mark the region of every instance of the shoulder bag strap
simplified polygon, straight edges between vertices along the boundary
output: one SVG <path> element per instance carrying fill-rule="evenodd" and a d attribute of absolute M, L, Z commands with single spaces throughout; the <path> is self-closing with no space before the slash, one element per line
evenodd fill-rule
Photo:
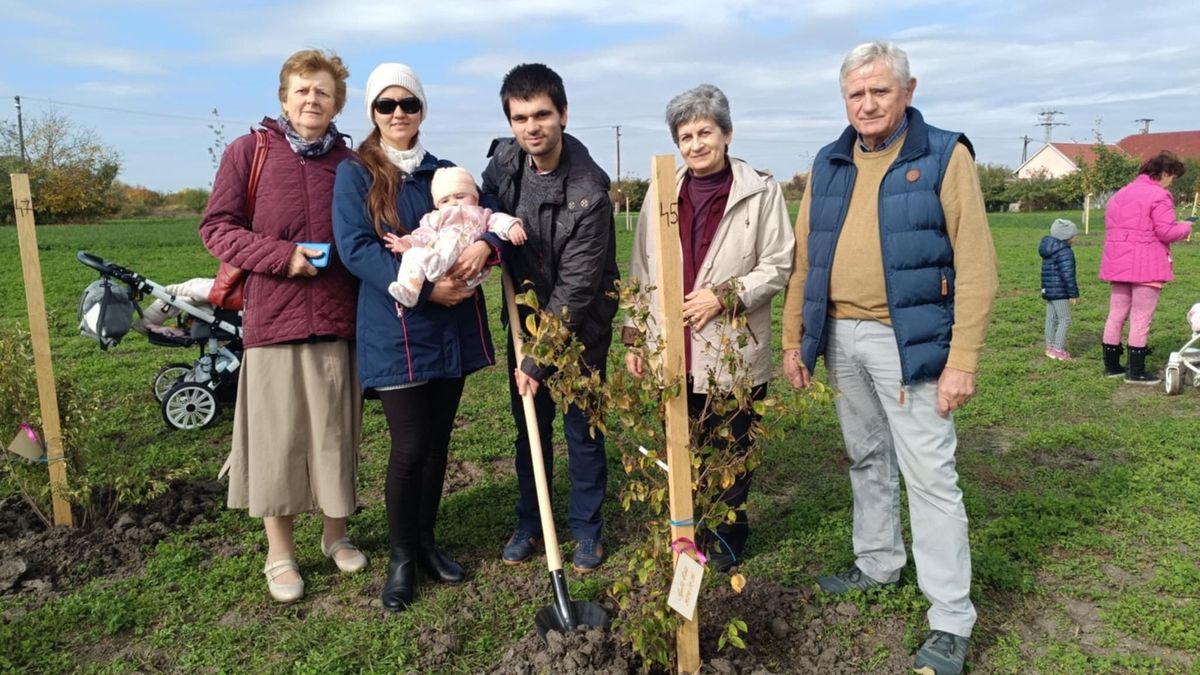
<path fill-rule="evenodd" d="M 269 145 L 269 136 L 267 131 L 263 129 L 254 130 L 256 140 L 255 149 L 248 181 L 245 208 L 245 214 L 247 222 L 251 229 L 255 210 L 257 188 L 266 158 Z"/>

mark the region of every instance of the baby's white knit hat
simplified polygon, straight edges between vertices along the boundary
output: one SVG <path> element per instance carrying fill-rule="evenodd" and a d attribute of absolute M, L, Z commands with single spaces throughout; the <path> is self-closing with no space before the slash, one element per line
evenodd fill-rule
<path fill-rule="evenodd" d="M 370 121 L 374 122 L 372 107 L 374 102 L 384 90 L 391 86 L 400 86 L 411 92 L 422 104 L 420 115 L 422 121 L 426 118 L 428 107 L 422 84 L 418 76 L 409 66 L 398 63 L 383 63 L 376 67 L 371 73 L 367 80 L 365 100 L 367 116 Z"/>
<path fill-rule="evenodd" d="M 474 194 L 478 197 L 478 191 L 474 180 L 469 171 L 462 167 L 456 166 L 452 167 L 445 167 L 437 169 L 432 180 L 430 190 L 435 206 L 442 197 L 453 194 L 457 192 Z"/>

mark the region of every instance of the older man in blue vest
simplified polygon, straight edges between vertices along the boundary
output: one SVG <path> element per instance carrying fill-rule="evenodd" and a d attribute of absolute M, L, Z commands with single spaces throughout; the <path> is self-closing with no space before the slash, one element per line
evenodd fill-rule
<path fill-rule="evenodd" d="M 975 392 L 975 373 L 997 287 L 995 256 L 970 144 L 964 135 L 930 126 L 911 104 L 916 82 L 909 72 L 907 55 L 891 43 L 871 42 L 854 48 L 842 63 L 840 83 L 850 126 L 816 156 L 796 226 L 796 255 L 784 312 L 783 342 L 785 373 L 795 388 L 807 387 L 818 356 L 824 356 L 849 459 L 854 503 L 853 543 L 856 561 L 847 571 L 817 579 L 824 593 L 866 591 L 896 585 L 907 559 L 900 524 L 900 475 L 907 488 L 918 584 L 931 605 L 928 616 L 931 631 L 913 661 L 917 673 L 961 673 L 976 613 L 970 599 L 971 568 L 967 520 L 955 464 L 956 436 L 952 412 L 968 402 Z"/>

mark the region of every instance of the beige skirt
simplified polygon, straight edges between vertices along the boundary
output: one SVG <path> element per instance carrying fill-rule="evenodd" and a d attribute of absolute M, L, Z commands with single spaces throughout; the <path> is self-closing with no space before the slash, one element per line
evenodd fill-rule
<path fill-rule="evenodd" d="M 356 483 L 362 407 L 354 344 L 343 340 L 257 347 L 245 350 L 238 386 L 231 452 L 222 471 L 229 474 L 228 507 L 247 509 L 253 517 L 287 516 L 318 509 L 326 516 L 337 518 L 350 516 L 356 508 Z"/>

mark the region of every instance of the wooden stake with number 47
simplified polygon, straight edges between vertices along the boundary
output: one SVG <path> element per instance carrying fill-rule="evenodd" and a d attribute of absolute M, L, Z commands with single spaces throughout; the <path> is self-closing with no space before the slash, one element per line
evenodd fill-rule
<path fill-rule="evenodd" d="M 67 488 L 67 473 L 56 389 L 51 358 L 49 332 L 45 309 L 45 301 L 28 174 L 11 174 L 11 180 L 25 290 L 42 420 L 43 433 L 47 447 L 47 459 L 51 490 L 54 525 L 73 527 L 73 519 L 69 503 L 59 495 Z"/>

